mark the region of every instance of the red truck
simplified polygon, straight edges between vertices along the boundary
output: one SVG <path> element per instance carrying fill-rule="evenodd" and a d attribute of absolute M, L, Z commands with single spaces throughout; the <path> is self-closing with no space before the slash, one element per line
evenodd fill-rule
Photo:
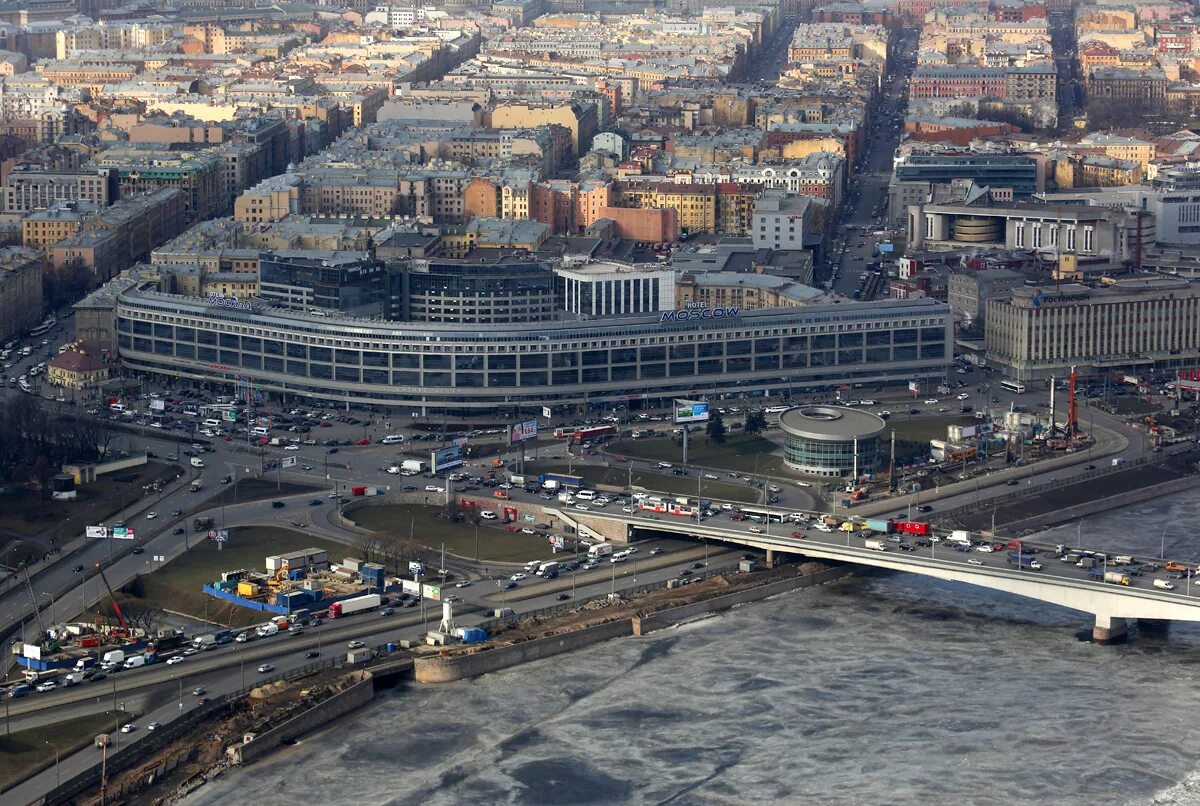
<path fill-rule="evenodd" d="M 894 529 L 898 532 L 915 535 L 925 536 L 931 534 L 931 528 L 929 523 L 922 522 L 898 521 L 895 525 Z"/>

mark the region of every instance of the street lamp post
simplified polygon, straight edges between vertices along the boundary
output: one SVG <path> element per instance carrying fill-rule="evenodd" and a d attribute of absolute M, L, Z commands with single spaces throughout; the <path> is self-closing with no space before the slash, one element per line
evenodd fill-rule
<path fill-rule="evenodd" d="M 55 763 L 56 787 L 61 785 L 61 779 L 59 761 L 60 763 L 60 754 L 59 747 L 54 743 L 48 740 L 43 740 L 45 743 L 53 748 L 55 752 Z"/>
<path fill-rule="evenodd" d="M 55 612 L 55 597 L 53 593 L 49 592 L 43 592 L 39 595 L 45 596 L 49 596 L 51 599 L 51 606 L 50 610 L 51 624 L 53 624 L 55 620 L 54 614 Z"/>

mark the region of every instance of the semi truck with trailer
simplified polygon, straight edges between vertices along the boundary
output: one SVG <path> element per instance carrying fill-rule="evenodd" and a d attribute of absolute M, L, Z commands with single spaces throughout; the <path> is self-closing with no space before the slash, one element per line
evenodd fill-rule
<path fill-rule="evenodd" d="M 329 619 L 337 618 L 377 608 L 381 605 L 381 598 L 379 594 L 367 594 L 333 603 L 328 607 Z"/>
<path fill-rule="evenodd" d="M 566 487 L 579 488 L 583 486 L 583 481 L 581 477 L 573 475 L 554 473 L 548 473 L 538 476 L 538 482 L 544 488 L 550 490 Z M 547 486 L 547 482 L 556 482 L 557 486 L 553 487 Z"/>
<path fill-rule="evenodd" d="M 1008 556 L 1008 564 L 1014 566 L 1021 568 L 1027 568 L 1031 570 L 1040 570 L 1044 567 L 1034 556 L 1025 554 L 1019 554 L 1015 552 L 1011 552 Z"/>
<path fill-rule="evenodd" d="M 1125 586 L 1130 586 L 1132 583 L 1129 575 L 1124 573 L 1113 571 L 1106 571 L 1101 568 L 1092 567 L 1088 571 L 1089 576 L 1095 579 L 1109 584 L 1113 584 Z"/>

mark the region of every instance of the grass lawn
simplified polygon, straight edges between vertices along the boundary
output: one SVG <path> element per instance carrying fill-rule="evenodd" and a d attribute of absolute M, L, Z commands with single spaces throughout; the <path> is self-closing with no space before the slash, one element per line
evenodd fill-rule
<path fill-rule="evenodd" d="M 880 449 L 881 461 L 887 462 L 889 458 L 891 431 L 895 431 L 897 461 L 904 462 L 914 457 L 927 455 L 930 449 L 929 440 L 945 440 L 947 436 L 947 426 L 954 424 L 971 424 L 977 422 L 972 415 L 953 415 L 947 416 L 890 421 L 880 438 Z"/>
<path fill-rule="evenodd" d="M 696 475 L 679 476 L 636 470 L 632 472 L 632 484 L 652 492 L 680 495 L 695 496 L 697 492 Z M 746 503 L 757 503 L 760 499 L 759 490 L 746 485 L 726 483 L 722 481 L 702 480 L 700 490 L 702 497 Z M 606 485 L 624 487 L 631 481 L 628 468 L 617 467 L 607 468 L 592 465 L 574 466 L 572 473 L 581 477 L 590 485 Z M 568 473 L 568 464 L 538 465 L 536 472 Z"/>
<path fill-rule="evenodd" d="M 95 483 L 79 486 L 76 499 L 67 501 L 43 501 L 35 492 L 0 498 L 0 528 L 17 534 L 32 536 L 51 528 L 51 536 L 61 543 L 82 535 L 84 525 L 107 521 L 125 505 L 133 504 L 145 495 L 143 487 L 156 481 L 165 481 L 174 477 L 179 471 L 178 467 L 152 462 L 144 466 L 100 477 Z"/>
<path fill-rule="evenodd" d="M 272 478 L 250 478 L 238 480 L 221 488 L 220 492 L 210 498 L 200 509 L 226 504 L 242 503 L 261 500 L 268 500 L 302 493 L 327 490 L 329 487 L 286 481 L 278 483 Z"/>
<path fill-rule="evenodd" d="M 376 532 L 396 534 L 406 538 L 411 533 L 416 540 L 434 550 L 439 550 L 444 542 L 447 551 L 462 557 L 472 558 L 476 557 L 476 529 L 471 525 L 439 518 L 440 507 L 399 504 L 358 508 L 351 516 L 359 526 Z M 518 532 L 509 532 L 501 526 L 481 525 L 478 530 L 478 558 L 482 561 L 509 562 L 521 562 L 553 556 L 545 538 Z"/>
<path fill-rule="evenodd" d="M 1160 411 L 1163 406 L 1147 401 L 1141 397 L 1131 396 L 1122 396 L 1114 399 L 1112 404 L 1113 412 L 1119 414 L 1147 414 Z"/>
<path fill-rule="evenodd" d="M 135 591 L 140 584 L 142 594 L 141 598 L 126 594 L 140 602 L 229 626 L 243 626 L 265 621 L 263 613 L 234 605 L 202 593 L 202 585 L 220 579 L 220 571 L 243 569 L 265 570 L 265 556 L 312 547 L 329 550 L 332 562 L 355 554 L 353 547 L 319 538 L 291 529 L 263 526 L 230 528 L 230 539 L 219 552 L 216 543 L 205 541 L 153 573 L 141 576 L 138 581 L 126 586 L 122 591 Z"/>
<path fill-rule="evenodd" d="M 689 442 L 689 463 L 741 472 L 766 474 L 783 477 L 798 475 L 786 468 L 778 452 L 780 448 L 777 444 L 761 436 L 748 434 L 729 434 L 723 444 L 709 443 L 705 434 L 691 434 Z M 608 453 L 657 461 L 682 462 L 682 443 L 672 438 L 651 438 L 645 439 L 621 441 L 610 446 Z"/>
<path fill-rule="evenodd" d="M 48 767 L 52 767 L 55 762 L 55 746 L 57 746 L 60 759 L 64 759 L 76 751 L 93 743 L 96 736 L 101 733 L 111 733 L 115 725 L 130 721 L 136 714 L 129 712 L 115 712 L 109 711 L 68 720 L 0 736 L 0 790 L 6 789 Z"/>

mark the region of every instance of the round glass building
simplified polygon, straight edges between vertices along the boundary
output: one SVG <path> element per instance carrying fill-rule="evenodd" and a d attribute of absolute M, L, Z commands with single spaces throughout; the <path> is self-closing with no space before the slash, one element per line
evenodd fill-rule
<path fill-rule="evenodd" d="M 785 462 L 789 467 L 806 474 L 827 477 L 849 476 L 857 469 L 858 473 L 872 472 L 878 467 L 879 453 L 879 438 L 887 423 L 881 418 L 868 412 L 846 407 L 819 405 L 809 405 L 789 409 L 780 415 L 780 424 L 785 436 Z"/>

